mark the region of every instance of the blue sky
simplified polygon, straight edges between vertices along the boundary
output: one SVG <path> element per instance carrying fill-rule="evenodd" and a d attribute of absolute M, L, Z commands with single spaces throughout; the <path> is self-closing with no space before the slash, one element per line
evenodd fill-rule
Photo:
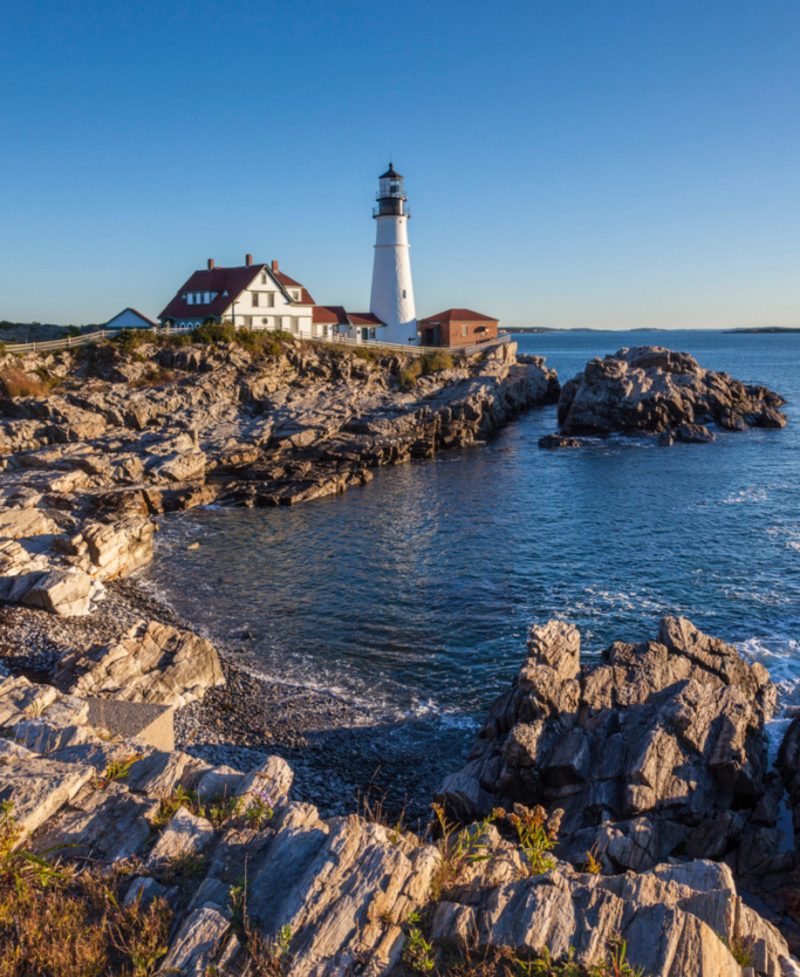
<path fill-rule="evenodd" d="M 418 316 L 461 305 L 498 316 L 502 325 L 688 328 L 800 324 L 800 4 L 795 0 L 527 0 L 378 3 L 355 0 L 213 3 L 25 0 L 0 11 L 2 174 L 0 262 L 0 319 L 83 323 L 104 321 L 128 304 L 155 316 L 192 271 L 211 257 L 225 265 L 276 258 L 322 302 L 368 307 L 374 232 L 371 208 L 378 177 L 391 154 L 409 194 L 411 254 Z"/>

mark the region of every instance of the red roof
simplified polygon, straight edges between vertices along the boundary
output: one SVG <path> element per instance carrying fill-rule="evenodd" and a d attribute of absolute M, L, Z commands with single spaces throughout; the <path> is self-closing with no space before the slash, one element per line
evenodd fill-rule
<path fill-rule="evenodd" d="M 347 314 L 342 306 L 315 306 L 313 310 L 312 319 L 313 323 L 327 324 L 325 323 L 343 324 L 347 324 Z"/>
<path fill-rule="evenodd" d="M 373 313 L 349 313 L 347 314 L 351 324 L 356 325 L 362 325 L 383 326 L 386 324 Z"/>
<path fill-rule="evenodd" d="M 297 282 L 281 272 L 273 272 L 269 266 L 262 264 L 229 268 L 219 267 L 194 272 L 159 316 L 159 319 L 170 318 L 178 319 L 189 318 L 202 318 L 206 316 L 221 317 L 232 301 L 238 298 L 255 280 L 265 270 L 284 287 L 290 286 L 301 290 L 301 296 L 298 304 L 314 305 L 314 301 L 306 289 Z M 183 296 L 188 292 L 207 292 L 218 292 L 215 299 L 207 304 L 189 304 Z"/>
<path fill-rule="evenodd" d="M 438 314 L 419 320 L 419 322 L 433 322 L 472 321 L 497 322 L 500 320 L 466 309 L 449 309 Z"/>
<path fill-rule="evenodd" d="M 313 323 L 334 323 L 343 325 L 366 326 L 382 326 L 386 324 L 373 313 L 348 313 L 343 306 L 315 306 L 313 312 Z"/>

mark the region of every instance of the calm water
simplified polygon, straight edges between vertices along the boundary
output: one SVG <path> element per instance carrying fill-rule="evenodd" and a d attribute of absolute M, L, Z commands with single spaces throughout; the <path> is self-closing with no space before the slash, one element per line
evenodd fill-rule
<path fill-rule="evenodd" d="M 726 335 L 708 332 L 675 332 L 666 334 L 598 333 L 519 336 L 520 351 L 542 353 L 564 383 L 593 356 L 652 341 L 692 353 L 703 366 L 765 384 L 788 398 L 789 425 L 782 431 L 721 432 L 713 445 L 677 445 L 667 450 L 639 440 L 611 439 L 578 450 L 547 452 L 537 449 L 538 437 L 556 430 L 555 407 L 531 412 L 489 444 L 439 456 L 436 460 L 378 471 L 371 485 L 293 509 L 199 510 L 165 519 L 147 581 L 212 637 L 230 639 L 250 629 L 259 669 L 272 678 L 334 690 L 382 717 L 430 715 L 432 723 L 474 724 L 520 665 L 528 625 L 556 616 L 582 629 L 584 654 L 595 654 L 612 640 L 654 638 L 661 615 L 677 612 L 764 662 L 781 686 L 784 705 L 800 704 L 800 414 L 800 335 Z"/>

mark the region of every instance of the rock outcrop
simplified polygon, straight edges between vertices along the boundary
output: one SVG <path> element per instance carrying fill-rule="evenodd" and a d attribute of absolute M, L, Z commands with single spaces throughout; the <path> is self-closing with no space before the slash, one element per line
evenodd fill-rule
<path fill-rule="evenodd" d="M 153 621 L 140 621 L 120 641 L 109 646 L 99 645 L 65 659 L 54 674 L 54 682 L 60 687 L 84 697 L 110 697 L 121 700 L 163 704 L 179 707 L 202 697 L 207 689 L 224 684 L 224 678 L 217 651 L 209 641 L 190 631 L 181 630 Z"/>
<path fill-rule="evenodd" d="M 125 865 L 128 879 L 118 901 L 126 907 L 159 905 L 172 915 L 159 972 L 198 976 L 240 977 L 255 960 L 291 977 L 337 977 L 354 971 L 378 977 L 419 965 L 425 970 L 492 949 L 522 961 L 546 952 L 561 962 L 573 953 L 575 965 L 607 964 L 623 944 L 628 962 L 655 977 L 738 977 L 744 973 L 736 959 L 748 959 L 753 977 L 798 977 L 800 970 L 779 932 L 741 900 L 728 867 L 700 860 L 658 865 L 646 872 L 607 876 L 584 873 L 559 860 L 535 876 L 518 844 L 503 838 L 494 825 L 476 826 L 434 844 L 405 831 L 352 816 L 323 819 L 314 807 L 291 799 L 292 770 L 276 756 L 248 773 L 215 767 L 180 752 L 164 751 L 89 727 L 89 706 L 79 698 L 19 678 L 0 681 L 0 802 L 10 802 L 5 814 L 20 832 L 13 846 L 99 874 L 105 893 L 115 866 Z M 745 676 L 716 644 L 698 650 L 720 674 Z M 20 928 L 0 922 L 0 951 L 13 953 Z M 14 879 L 0 874 L 0 894 L 13 900 Z M 63 885 L 75 887 L 80 875 L 51 880 L 48 891 Z M 420 939 L 428 947 L 419 961 Z"/>
<path fill-rule="evenodd" d="M 778 428 L 785 426 L 786 418 L 778 409 L 785 401 L 777 394 L 761 386 L 743 383 L 726 374 L 703 369 L 692 356 L 659 347 L 623 348 L 613 355 L 590 360 L 583 371 L 564 384 L 558 403 L 558 421 L 562 435 L 603 435 L 615 432 L 630 433 L 652 433 L 671 432 L 682 441 L 713 441 L 715 436 L 704 427 L 710 422 L 727 431 L 743 431 L 753 427 Z"/>
<path fill-rule="evenodd" d="M 532 629 L 528 642 L 528 656 L 510 690 L 495 701 L 464 769 L 444 780 L 438 799 L 464 821 L 485 815 L 496 805 L 537 804 L 563 809 L 560 855 L 580 866 L 591 851 L 607 871 L 647 870 L 677 851 L 694 857 L 722 859 L 759 829 L 775 830 L 775 812 L 764 800 L 768 790 L 766 722 L 772 717 L 777 693 L 763 665 L 745 663 L 733 647 L 699 632 L 688 620 L 666 617 L 661 623 L 657 640 L 640 644 L 612 643 L 597 664 L 580 664 L 580 635 L 575 628 L 557 621 Z"/>
<path fill-rule="evenodd" d="M 253 506 L 290 505 L 338 493 L 371 480 L 373 467 L 429 457 L 439 450 L 483 440 L 527 407 L 557 401 L 560 388 L 554 371 L 545 368 L 543 357 L 516 358 L 516 343 L 507 343 L 460 361 L 455 366 L 399 380 L 414 362 L 411 356 L 377 357 L 371 349 L 353 351 L 328 344 L 282 342 L 273 356 L 250 351 L 235 343 L 171 347 L 145 343 L 133 355 L 120 352 L 113 343 L 54 355 L 0 356 L 0 370 L 21 370 L 40 386 L 42 372 L 60 384 L 49 396 L 0 398 L 0 600 L 25 603 L 64 615 L 85 614 L 108 580 L 133 573 L 152 558 L 153 519 L 162 513 L 214 502 Z"/>

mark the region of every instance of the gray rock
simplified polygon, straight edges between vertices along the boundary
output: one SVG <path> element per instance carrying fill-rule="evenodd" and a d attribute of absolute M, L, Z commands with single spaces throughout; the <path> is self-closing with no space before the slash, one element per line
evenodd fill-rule
<path fill-rule="evenodd" d="M 40 577 L 36 582 L 21 598 L 22 602 L 30 606 L 40 608 L 64 616 L 79 616 L 88 613 L 93 586 L 93 582 L 90 576 L 77 569 L 64 568 L 52 570 Z"/>
<path fill-rule="evenodd" d="M 540 805 L 563 809 L 559 852 L 578 866 L 591 850 L 609 870 L 648 869 L 687 842 L 694 855 L 725 857 L 743 840 L 743 827 L 767 790 L 767 741 L 765 726 L 775 708 L 776 690 L 763 666 L 746 664 L 733 647 L 705 635 L 684 619 L 668 618 L 661 622 L 658 641 L 635 645 L 616 642 L 605 651 L 599 664 L 580 667 L 578 630 L 556 621 L 531 629 L 527 657 L 510 691 L 497 699 L 463 770 L 445 779 L 436 798 L 464 821 L 487 815 L 495 806 Z M 726 816 L 733 806 L 741 813 L 738 819 Z M 705 830 L 714 821 L 718 832 Z"/>
<path fill-rule="evenodd" d="M 208 905 L 193 911 L 185 919 L 161 965 L 161 972 L 180 974 L 186 977 L 206 977 L 230 925 L 230 915 L 218 906 Z"/>
<path fill-rule="evenodd" d="M 152 621 L 142 621 L 131 629 L 125 638 L 113 645 L 97 646 L 68 658 L 63 662 L 55 676 L 56 682 L 82 696 L 99 697 L 112 696 L 116 699 L 181 706 L 202 697 L 207 688 L 225 683 L 218 655 L 212 644 L 192 632 L 178 629 Z"/>
<path fill-rule="evenodd" d="M 179 807 L 152 850 L 146 864 L 150 868 L 158 867 L 180 856 L 201 854 L 213 840 L 214 830 L 210 823 L 204 819 L 191 814 L 185 807 Z"/>
<path fill-rule="evenodd" d="M 563 435 L 595 435 L 613 432 L 662 432 L 676 428 L 679 440 L 708 441 L 715 437 L 702 426 L 710 419 L 727 430 L 743 430 L 756 426 L 783 427 L 787 418 L 776 410 L 784 402 L 781 397 L 763 387 L 747 386 L 725 374 L 701 369 L 692 356 L 658 347 L 638 347 L 631 349 L 622 349 L 612 356 L 590 360 L 582 372 L 563 385 L 558 406 L 558 419 Z"/>

